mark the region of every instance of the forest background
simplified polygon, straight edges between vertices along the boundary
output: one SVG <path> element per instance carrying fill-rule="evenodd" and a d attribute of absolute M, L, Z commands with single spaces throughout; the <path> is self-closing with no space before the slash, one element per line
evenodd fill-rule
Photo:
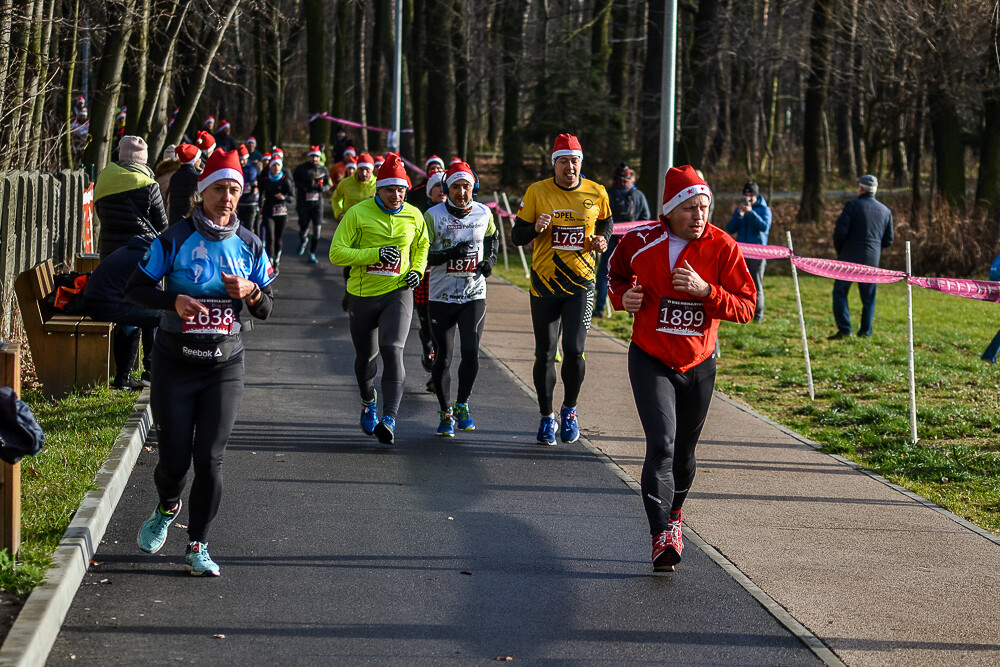
<path fill-rule="evenodd" d="M 915 272 L 927 275 L 982 275 L 996 251 L 1000 228 L 1000 62 L 997 3 L 992 0 L 688 0 L 679 2 L 675 164 L 696 164 L 717 191 L 737 193 L 748 178 L 759 182 L 766 196 L 775 195 L 777 218 L 800 237 L 825 237 L 841 203 L 827 197 L 829 189 L 852 190 L 860 173 L 876 173 L 902 234 L 915 242 Z M 110 160 L 117 109 L 127 107 L 125 132 L 146 137 L 152 157 L 199 128 L 206 114 L 229 120 L 239 141 L 253 133 L 261 145 L 331 144 L 333 123 L 309 118 L 319 112 L 377 127 L 390 127 L 394 31 L 392 0 L 0 0 L 0 171 L 84 168 L 94 176 Z M 552 138 L 561 131 L 576 133 L 585 146 L 587 176 L 608 183 L 614 165 L 624 160 L 639 171 L 639 187 L 654 200 L 661 175 L 656 173 L 659 146 L 665 2 L 631 0 L 403 0 L 403 120 L 402 154 L 418 164 L 426 154 L 462 155 L 484 174 L 486 182 L 516 191 L 547 171 Z M 90 112 L 90 137 L 84 153 L 74 157 L 69 132 L 74 100 L 83 94 Z M 385 133 L 348 130 L 360 149 L 384 151 Z M 731 202 L 725 201 L 714 222 L 724 224 Z"/>

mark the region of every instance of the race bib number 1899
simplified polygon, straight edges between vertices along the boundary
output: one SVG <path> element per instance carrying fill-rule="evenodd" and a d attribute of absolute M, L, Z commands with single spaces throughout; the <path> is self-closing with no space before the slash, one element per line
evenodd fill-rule
<path fill-rule="evenodd" d="M 699 301 L 686 301 L 662 297 L 660 304 L 657 331 L 669 334 L 691 336 L 703 336 L 708 324 L 703 303 Z"/>
<path fill-rule="evenodd" d="M 552 225 L 552 247 L 557 250 L 580 251 L 584 249 L 585 234 L 585 230 L 584 226 L 568 226 Z"/>
<path fill-rule="evenodd" d="M 228 334 L 232 333 L 235 316 L 233 306 L 233 300 L 229 298 L 207 298 L 199 297 L 197 300 L 208 309 L 209 313 L 198 313 L 192 321 L 184 321 L 182 329 L 184 334 Z"/>

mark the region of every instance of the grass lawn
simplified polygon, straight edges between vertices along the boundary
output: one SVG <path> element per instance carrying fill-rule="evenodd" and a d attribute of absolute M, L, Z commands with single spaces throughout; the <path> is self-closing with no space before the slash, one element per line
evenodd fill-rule
<path fill-rule="evenodd" d="M 27 457 L 21 460 L 22 494 L 22 514 L 21 519 L 22 547 L 16 566 L 6 551 L 0 552 L 0 588 L 23 598 L 41 581 L 51 561 L 51 556 L 85 495 L 94 488 L 95 476 L 103 465 L 133 408 L 137 393 L 102 388 L 77 392 L 57 401 L 46 400 L 38 392 L 26 391 L 23 398 L 30 406 L 46 435 L 46 447 L 35 457 Z"/>
<path fill-rule="evenodd" d="M 1000 326 L 1000 305 L 944 295 L 932 290 L 913 288 L 917 424 L 918 444 L 910 444 L 907 367 L 906 286 L 902 282 L 879 286 L 872 339 L 825 340 L 834 330 L 831 299 L 832 281 L 800 273 L 799 279 L 815 388 L 815 401 L 810 401 L 794 289 L 791 276 L 765 276 L 766 322 L 743 325 L 725 322 L 721 326 L 717 389 L 785 426 L 821 444 L 826 452 L 841 454 L 992 532 L 1000 534 L 1000 368 L 982 361 L 979 357 Z M 630 338 L 631 320 L 622 312 L 595 323 L 626 341 Z M 498 274 L 523 287 L 527 284 L 516 255 L 511 257 L 511 272 L 499 267 Z M 855 330 L 860 316 L 860 300 L 854 287 L 849 297 Z"/>

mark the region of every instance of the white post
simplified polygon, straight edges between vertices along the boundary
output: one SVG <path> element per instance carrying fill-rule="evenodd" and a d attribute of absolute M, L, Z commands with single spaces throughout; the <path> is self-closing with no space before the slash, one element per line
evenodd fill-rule
<path fill-rule="evenodd" d="M 665 9 L 663 45 L 660 137 L 659 168 L 660 180 L 658 201 L 662 201 L 663 176 L 673 163 L 673 157 L 676 91 L 676 49 L 678 0 L 667 0 Z"/>
<path fill-rule="evenodd" d="M 496 222 L 500 235 L 504 261 L 505 270 L 509 270 L 509 266 L 508 253 L 505 234 L 505 230 L 503 222 L 503 218 L 499 213 L 499 209 L 498 207 L 496 217 Z M 494 190 L 494 201 L 499 207 L 500 199 L 498 193 Z"/>
<path fill-rule="evenodd" d="M 906 270 L 907 280 L 906 284 L 907 296 L 907 321 L 908 357 L 909 403 L 911 443 L 915 445 L 918 441 L 916 421 L 915 388 L 914 351 L 913 320 L 912 295 L 912 288 L 908 279 L 911 274 L 911 253 L 910 242 L 906 241 Z"/>
<path fill-rule="evenodd" d="M 530 278 L 530 270 L 524 253 L 523 246 L 518 246 L 518 249 L 524 270 L 525 278 Z M 508 215 L 512 215 L 510 204 L 505 191 L 502 194 L 504 205 Z M 511 218 L 511 224 L 513 225 L 515 219 Z"/>
<path fill-rule="evenodd" d="M 791 263 L 791 268 L 796 297 L 804 355 L 810 400 L 815 400 L 814 385 L 811 366 L 806 329 L 804 319 L 804 314 L 801 299 L 799 283 L 797 277 L 797 271 L 795 265 Z M 793 244 L 790 230 L 787 233 L 787 246 L 793 254 Z"/>

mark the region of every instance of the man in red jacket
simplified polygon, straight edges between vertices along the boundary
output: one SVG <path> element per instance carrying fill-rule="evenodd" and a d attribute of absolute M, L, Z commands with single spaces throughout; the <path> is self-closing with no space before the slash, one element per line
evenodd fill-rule
<path fill-rule="evenodd" d="M 634 398 L 646 440 L 646 454 L 641 476 L 643 500 L 653 539 L 652 562 L 656 571 L 672 571 L 682 555 L 681 510 L 695 473 L 695 448 L 707 415 L 713 393 L 716 370 L 714 348 L 720 320 L 748 323 L 753 317 L 757 292 L 739 247 L 726 232 L 706 221 L 712 192 L 691 166 L 669 169 L 665 177 L 664 198 L 659 223 L 636 227 L 623 237 L 611 257 L 609 269 L 609 297 L 614 307 L 635 314 L 632 339 L 628 352 L 628 369 Z"/>

